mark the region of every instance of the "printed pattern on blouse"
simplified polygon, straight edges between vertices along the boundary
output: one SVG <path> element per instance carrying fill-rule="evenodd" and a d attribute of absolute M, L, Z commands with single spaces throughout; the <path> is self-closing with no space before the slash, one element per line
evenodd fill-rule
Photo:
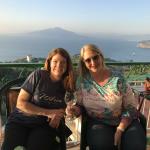
<path fill-rule="evenodd" d="M 76 84 L 77 88 L 77 100 L 78 104 L 84 106 L 89 116 L 98 120 L 106 124 L 113 125 L 118 125 L 121 119 L 122 118 L 127 117 L 133 119 L 137 117 L 136 102 L 138 100 L 136 100 L 131 88 L 127 83 L 123 77 L 117 73 L 113 72 L 112 72 L 110 77 L 107 83 L 103 86 L 98 85 L 92 78 L 89 74 L 86 79 L 84 78 L 79 77 Z"/>

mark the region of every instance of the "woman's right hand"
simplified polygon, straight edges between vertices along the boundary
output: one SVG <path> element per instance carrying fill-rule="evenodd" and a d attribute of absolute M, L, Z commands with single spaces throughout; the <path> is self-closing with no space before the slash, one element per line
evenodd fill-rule
<path fill-rule="evenodd" d="M 118 128 L 115 133 L 114 138 L 114 145 L 116 146 L 120 146 L 122 134 L 124 132 Z"/>
<path fill-rule="evenodd" d="M 48 114 L 48 121 L 50 126 L 54 128 L 58 128 L 60 123 L 60 120 L 64 117 L 65 113 L 65 110 L 63 109 L 56 109 L 52 111 L 54 111 L 52 114 L 51 112 L 49 116 Z"/>
<path fill-rule="evenodd" d="M 53 128 L 58 128 L 61 120 L 61 117 L 56 115 L 55 113 L 50 119 L 49 117 L 49 125 Z"/>
<path fill-rule="evenodd" d="M 67 105 L 66 112 L 66 114 L 68 118 L 72 118 L 74 116 L 78 117 L 81 113 L 81 111 L 79 107 L 75 105 L 73 105 L 73 102 L 69 102 Z"/>

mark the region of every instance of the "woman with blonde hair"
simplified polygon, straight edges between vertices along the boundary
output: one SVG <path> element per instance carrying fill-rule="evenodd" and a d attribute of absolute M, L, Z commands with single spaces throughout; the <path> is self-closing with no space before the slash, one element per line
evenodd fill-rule
<path fill-rule="evenodd" d="M 113 150 L 119 146 L 121 150 L 146 150 L 146 138 L 144 130 L 138 120 L 137 116 L 136 101 L 131 88 L 122 75 L 114 71 L 107 68 L 104 62 L 104 57 L 101 50 L 95 45 L 91 44 L 86 44 L 81 48 L 80 57 L 80 75 L 77 80 L 77 106 L 67 107 L 67 112 L 69 115 L 73 114 L 77 115 L 77 116 L 81 114 L 81 107 L 85 108 L 87 119 L 87 126 L 85 138 L 90 150 Z"/>
<path fill-rule="evenodd" d="M 57 48 L 52 50 L 49 54 L 45 62 L 44 69 L 38 69 L 31 73 L 22 86 L 20 93 L 18 97 L 16 109 L 14 111 L 9 117 L 5 129 L 5 135 L 4 142 L 2 146 L 2 150 L 14 150 L 18 146 L 24 146 L 28 150 L 56 150 L 55 140 L 57 135 L 60 136 L 59 134 L 61 129 L 62 124 L 64 120 L 65 108 L 66 108 L 65 97 L 66 92 L 70 92 L 74 91 L 74 81 L 72 65 L 70 57 L 68 53 L 65 49 L 61 48 Z M 62 150 L 66 149 L 65 144 Z M 64 134 L 63 136 L 66 138 Z"/>

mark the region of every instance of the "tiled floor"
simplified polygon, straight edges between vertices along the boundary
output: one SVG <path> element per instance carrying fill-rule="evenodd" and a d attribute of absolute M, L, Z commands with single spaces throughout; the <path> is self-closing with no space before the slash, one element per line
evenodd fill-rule
<path fill-rule="evenodd" d="M 80 150 L 80 146 L 79 145 L 71 148 L 66 149 L 68 150 Z"/>
<path fill-rule="evenodd" d="M 80 150 L 80 145 L 77 145 L 77 146 L 69 148 L 66 149 L 68 150 Z M 150 145 L 149 147 L 148 145 L 146 150 L 150 150 Z M 1 146 L 0 144 L 0 148 L 1 150 Z"/>
<path fill-rule="evenodd" d="M 146 150 L 150 150 L 150 145 L 149 147 L 148 145 Z"/>

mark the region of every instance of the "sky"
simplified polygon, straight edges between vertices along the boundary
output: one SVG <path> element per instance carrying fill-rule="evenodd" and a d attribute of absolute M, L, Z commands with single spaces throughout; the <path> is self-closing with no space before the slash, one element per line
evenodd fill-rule
<path fill-rule="evenodd" d="M 11 33 L 21 33 L 33 31 L 50 28 L 58 27 L 75 32 L 80 33 L 101 33 L 99 32 L 107 33 L 130 34 L 150 34 L 150 0 L 89 0 L 0 0 L 0 34 Z"/>

